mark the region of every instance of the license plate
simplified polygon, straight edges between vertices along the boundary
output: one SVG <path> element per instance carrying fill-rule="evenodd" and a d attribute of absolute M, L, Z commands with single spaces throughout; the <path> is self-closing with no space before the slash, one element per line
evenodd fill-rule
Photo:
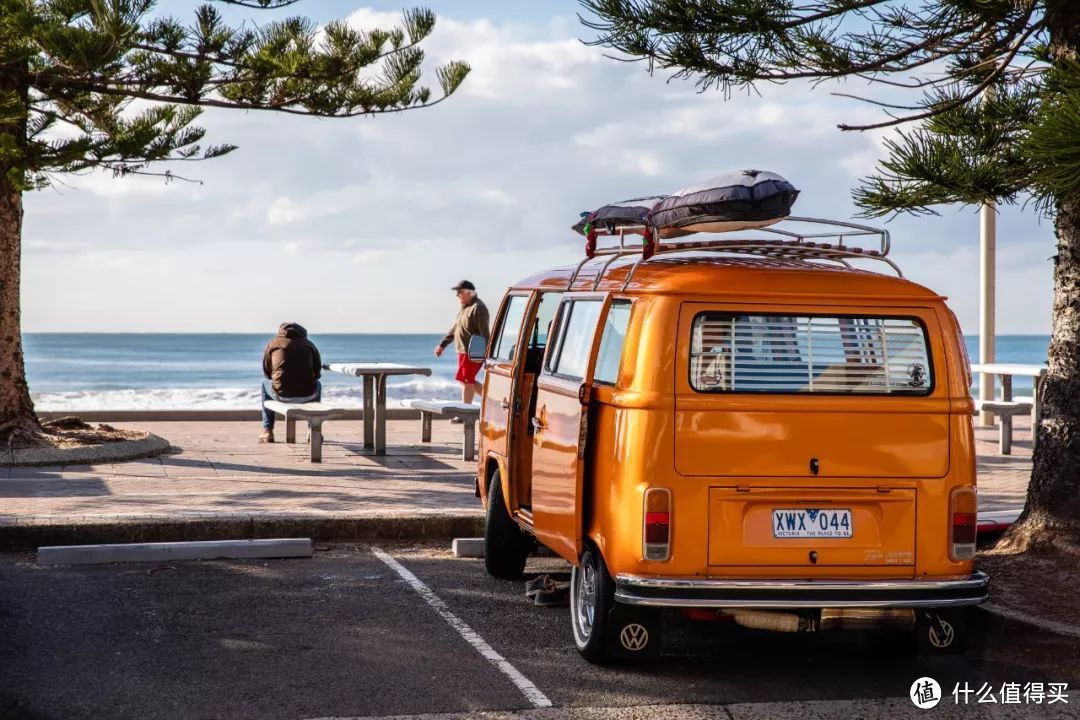
<path fill-rule="evenodd" d="M 773 538 L 852 538 L 851 510 L 847 509 L 773 509 Z"/>

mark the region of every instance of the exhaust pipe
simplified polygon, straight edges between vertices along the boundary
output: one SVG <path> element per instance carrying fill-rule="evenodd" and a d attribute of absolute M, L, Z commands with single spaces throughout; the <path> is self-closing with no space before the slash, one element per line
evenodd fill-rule
<path fill-rule="evenodd" d="M 915 612 L 911 609 L 836 608 L 822 608 L 820 616 L 820 622 L 819 626 L 821 630 L 852 630 L 856 631 L 877 630 L 912 630 L 915 625 Z"/>
<path fill-rule="evenodd" d="M 818 619 L 812 612 L 804 614 L 788 612 L 752 609 L 725 609 L 717 612 L 717 616 L 729 618 L 738 625 L 749 629 L 778 632 L 830 631 L 834 630 L 857 631 L 886 630 L 898 631 L 915 629 L 915 612 L 911 609 L 837 608 L 822 608 Z"/>
<path fill-rule="evenodd" d="M 809 621 L 796 613 L 777 612 L 761 610 L 731 610 L 726 612 L 736 624 L 751 629 L 781 632 L 798 632 L 812 629 Z"/>

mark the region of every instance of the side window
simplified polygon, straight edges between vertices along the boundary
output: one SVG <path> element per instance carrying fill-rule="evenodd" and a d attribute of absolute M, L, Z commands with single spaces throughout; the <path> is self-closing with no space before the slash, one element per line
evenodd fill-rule
<path fill-rule="evenodd" d="M 600 300 L 580 300 L 564 303 L 560 314 L 559 329 L 559 340 L 554 353 L 549 353 L 548 370 L 557 375 L 573 378 L 584 378 L 602 305 Z"/>
<path fill-rule="evenodd" d="M 499 328 L 496 332 L 490 355 L 492 359 L 503 361 L 512 361 L 521 333 L 521 327 L 529 296 L 520 296 L 516 295 L 510 297 L 501 319 Z"/>
<path fill-rule="evenodd" d="M 627 300 L 615 300 L 610 307 L 604 325 L 594 376 L 594 380 L 599 383 L 615 384 L 618 377 L 625 338 L 630 317 L 631 303 Z"/>
<path fill-rule="evenodd" d="M 554 292 L 546 292 L 541 295 L 535 318 L 530 346 L 536 348 L 546 348 L 550 334 L 554 329 L 552 325 L 562 297 L 562 293 Z"/>

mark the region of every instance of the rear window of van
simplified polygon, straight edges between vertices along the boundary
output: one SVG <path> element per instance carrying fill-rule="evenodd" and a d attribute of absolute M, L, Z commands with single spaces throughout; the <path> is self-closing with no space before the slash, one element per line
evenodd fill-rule
<path fill-rule="evenodd" d="M 692 325 L 690 356 L 690 383 L 695 391 L 711 393 L 802 393 L 880 395 L 927 395 L 932 391 L 934 379 L 925 329 L 918 319 L 897 317 L 748 314 L 705 312 L 696 315 Z"/>

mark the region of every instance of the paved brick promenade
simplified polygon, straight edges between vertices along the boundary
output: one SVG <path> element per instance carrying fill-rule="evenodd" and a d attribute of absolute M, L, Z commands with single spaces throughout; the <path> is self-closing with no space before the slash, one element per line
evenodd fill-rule
<path fill-rule="evenodd" d="M 474 495 L 473 464 L 461 461 L 462 430 L 445 422 L 434 423 L 432 443 L 421 446 L 419 420 L 388 422 L 388 455 L 379 458 L 361 454 L 362 423 L 358 421 L 327 422 L 322 464 L 309 463 L 305 425 L 298 425 L 298 444 L 257 444 L 258 424 L 242 422 L 148 422 L 117 425 L 148 430 L 168 439 L 180 452 L 158 458 L 106 465 L 0 470 L 0 522 L 48 522 L 70 517 L 75 522 L 102 520 L 145 520 L 158 518 L 254 515 L 258 514 L 384 516 L 480 513 L 480 504 Z"/>
<path fill-rule="evenodd" d="M 150 460 L 95 466 L 0 469 L 0 525 L 114 522 L 150 522 L 161 520 L 288 516 L 360 518 L 480 514 L 480 505 L 474 494 L 472 464 L 460 460 L 461 428 L 436 420 L 431 445 L 419 444 L 419 421 L 390 421 L 387 436 L 391 454 L 377 458 L 361 454 L 361 422 L 327 422 L 323 464 L 308 463 L 306 444 L 257 445 L 258 424 L 242 422 L 146 422 L 124 426 L 145 428 L 170 440 L 181 452 Z M 1005 509 L 1022 505 L 1030 466 L 1029 432 L 1025 422 L 1016 430 L 1013 457 L 997 456 L 994 430 L 978 430 L 980 509 Z M 307 429 L 300 427 L 298 433 L 302 441 Z"/>
<path fill-rule="evenodd" d="M 1026 417 L 1014 418 L 1014 426 L 1012 454 L 1008 456 L 998 455 L 998 428 L 976 428 L 977 472 L 980 510 L 1002 510 L 1023 507 L 1031 470 L 1031 434 L 1030 420 Z"/>

